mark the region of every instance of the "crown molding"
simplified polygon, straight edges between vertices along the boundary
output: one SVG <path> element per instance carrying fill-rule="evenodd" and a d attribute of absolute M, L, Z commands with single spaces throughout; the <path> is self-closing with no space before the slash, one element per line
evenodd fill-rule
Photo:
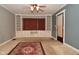
<path fill-rule="evenodd" d="M 11 13 L 15 15 L 15 13 L 14 13 L 6 7 L 5 6 L 1 4 L 0 6 L 2 7 Z"/>
<path fill-rule="evenodd" d="M 16 14 L 14 15 L 26 16 L 52 16 L 52 14 Z"/>

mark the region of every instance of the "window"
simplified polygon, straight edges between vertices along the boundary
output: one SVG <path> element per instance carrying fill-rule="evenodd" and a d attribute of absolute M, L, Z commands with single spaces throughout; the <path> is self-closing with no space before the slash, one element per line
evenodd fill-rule
<path fill-rule="evenodd" d="M 23 30 L 45 30 L 45 19 L 43 18 L 23 18 Z"/>

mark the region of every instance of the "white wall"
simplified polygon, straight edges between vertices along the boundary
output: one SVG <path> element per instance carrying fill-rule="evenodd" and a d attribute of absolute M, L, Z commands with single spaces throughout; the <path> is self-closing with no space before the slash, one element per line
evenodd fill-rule
<path fill-rule="evenodd" d="M 16 33 L 16 37 L 51 37 L 51 32 L 49 31 L 17 31 Z"/>

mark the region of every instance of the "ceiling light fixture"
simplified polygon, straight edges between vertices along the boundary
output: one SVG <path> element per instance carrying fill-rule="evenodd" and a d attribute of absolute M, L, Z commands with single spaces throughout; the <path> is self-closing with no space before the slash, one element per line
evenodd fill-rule
<path fill-rule="evenodd" d="M 47 7 L 43 5 L 41 6 L 40 6 L 36 4 L 31 4 L 30 8 L 32 13 L 35 12 L 39 13 L 37 12 L 42 11 L 42 12 L 44 11 L 40 8 Z"/>
<path fill-rule="evenodd" d="M 35 11 L 37 11 L 38 12 L 40 8 L 38 7 L 40 6 L 33 5 L 35 6 L 31 6 L 30 8 L 32 12 Z"/>

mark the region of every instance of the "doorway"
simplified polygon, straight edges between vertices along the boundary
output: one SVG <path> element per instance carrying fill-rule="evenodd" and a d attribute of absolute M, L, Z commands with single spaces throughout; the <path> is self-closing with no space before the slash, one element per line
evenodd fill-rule
<path fill-rule="evenodd" d="M 65 10 L 62 11 L 57 14 L 56 15 L 56 31 L 57 33 L 56 34 L 57 40 L 61 42 L 62 43 L 64 43 L 65 39 Z"/>

